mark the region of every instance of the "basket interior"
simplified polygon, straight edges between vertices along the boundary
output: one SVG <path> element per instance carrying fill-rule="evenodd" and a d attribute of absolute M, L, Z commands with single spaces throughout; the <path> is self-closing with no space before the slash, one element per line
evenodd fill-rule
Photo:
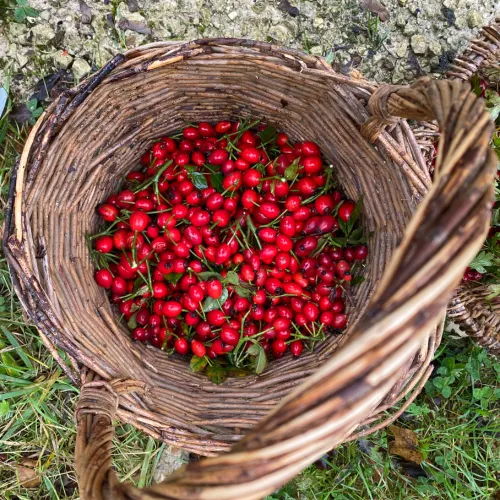
<path fill-rule="evenodd" d="M 364 228 L 371 233 L 364 283 L 354 287 L 350 314 L 351 326 L 364 309 L 415 207 L 409 182 L 391 160 L 361 136 L 360 126 L 368 116 L 366 109 L 367 91 L 334 82 L 319 71 L 300 72 L 274 57 L 248 52 L 236 59 L 222 52 L 197 57 L 114 81 L 109 78 L 98 85 L 57 133 L 32 184 L 25 194 L 29 240 L 27 246 L 38 278 L 47 295 L 61 335 L 81 362 L 106 378 L 125 377 L 146 382 L 148 389 L 144 394 L 125 396 L 119 415 L 121 419 L 137 424 L 166 440 L 195 452 L 206 454 L 225 450 L 336 349 L 340 341 L 350 335 L 331 336 L 314 351 L 294 360 L 288 357 L 272 362 L 263 375 L 229 380 L 217 387 L 203 375 L 190 373 L 186 360 L 131 341 L 127 328 L 118 323 L 119 316 L 92 278 L 94 270 L 84 236 L 96 232 L 99 224 L 94 207 L 121 186 L 125 173 L 137 168 L 141 154 L 158 138 L 176 131 L 190 122 L 229 120 L 248 118 L 260 119 L 289 134 L 293 140 L 313 140 L 318 143 L 327 161 L 333 165 L 341 188 L 352 200 L 364 196 Z M 37 258 L 41 244 L 46 248 L 44 258 Z"/>

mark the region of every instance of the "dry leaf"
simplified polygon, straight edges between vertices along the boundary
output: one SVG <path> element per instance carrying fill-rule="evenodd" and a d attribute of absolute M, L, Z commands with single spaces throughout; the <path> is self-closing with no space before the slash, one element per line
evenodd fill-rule
<path fill-rule="evenodd" d="M 396 440 L 389 442 L 389 454 L 397 455 L 408 461 L 420 464 L 423 459 L 423 455 L 418 449 L 418 442 L 416 436 L 411 430 L 392 425 L 388 427 Z"/>
<path fill-rule="evenodd" d="M 128 30 L 133 31 L 140 34 L 148 35 L 152 33 L 151 28 L 144 22 L 131 21 L 125 18 L 121 18 L 118 24 L 119 28 L 124 31 Z"/>
<path fill-rule="evenodd" d="M 385 6 L 380 3 L 376 0 L 360 0 L 360 7 L 364 10 L 368 11 L 374 14 L 378 15 L 379 19 L 383 22 L 389 19 L 389 12 Z"/>
<path fill-rule="evenodd" d="M 37 487 L 40 483 L 40 477 L 35 469 L 37 465 L 37 461 L 30 459 L 25 459 L 20 464 L 16 465 L 17 473 L 20 486 L 27 488 L 32 488 Z"/>

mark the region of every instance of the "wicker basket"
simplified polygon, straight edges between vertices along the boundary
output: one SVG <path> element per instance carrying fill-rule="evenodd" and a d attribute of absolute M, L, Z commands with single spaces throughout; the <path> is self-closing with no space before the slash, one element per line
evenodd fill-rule
<path fill-rule="evenodd" d="M 82 499 L 99 498 L 254 499 L 271 492 L 332 447 L 383 427 L 398 417 L 418 393 L 432 371 L 431 360 L 440 341 L 446 305 L 468 262 L 474 257 L 487 233 L 496 163 L 488 144 L 493 129 L 482 101 L 470 93 L 469 86 L 458 81 L 420 81 L 411 87 L 379 86 L 335 73 L 322 59 L 256 41 L 218 38 L 174 45 L 159 42 L 117 56 L 98 73 L 57 99 L 34 126 L 12 180 L 9 209 L 6 215 L 4 245 L 17 294 L 48 348 L 74 383 L 84 382 L 76 415 L 78 426 L 76 465 Z M 364 198 L 364 227 L 372 233 L 364 283 L 354 289 L 352 323 L 342 338 L 331 336 L 311 354 L 274 361 L 263 375 L 229 380 L 217 387 L 202 375 L 191 373 L 185 360 L 132 342 L 103 292 L 91 279 L 93 268 L 83 236 L 97 229 L 96 204 L 118 188 L 124 175 L 155 138 L 178 130 L 185 122 L 258 117 L 285 130 L 295 140 L 314 139 L 336 169 L 340 183 L 350 199 Z M 112 425 L 115 416 L 161 440 L 207 456 L 233 449 L 231 453 L 190 464 L 165 483 L 143 492 L 118 482 L 110 467 Z M 433 185 L 420 149 L 408 123 L 395 117 L 437 121 L 441 131 L 440 153 Z M 405 401 L 392 416 L 385 411 L 405 397 Z M 67 353 L 63 360 L 56 347 Z"/>
<path fill-rule="evenodd" d="M 485 300 L 491 292 L 488 286 L 477 284 L 468 284 L 458 289 L 448 308 L 448 316 L 460 325 L 462 329 L 480 345 L 486 348 L 491 354 L 500 355 L 500 297 L 490 300 Z M 447 75 L 448 78 L 455 78 L 467 82 L 477 72 L 494 90 L 498 91 L 500 83 L 500 18 L 497 18 L 493 24 L 483 28 L 478 38 L 472 42 L 470 48 L 455 60 Z"/>

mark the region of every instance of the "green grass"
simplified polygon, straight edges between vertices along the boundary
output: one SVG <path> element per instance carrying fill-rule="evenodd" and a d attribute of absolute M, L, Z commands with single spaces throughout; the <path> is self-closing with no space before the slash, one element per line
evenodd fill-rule
<path fill-rule="evenodd" d="M 411 429 L 415 434 L 424 457 L 422 468 L 412 469 L 427 476 L 415 478 L 408 474 L 409 467 L 388 453 L 389 431 L 380 431 L 360 442 L 349 443 L 332 452 L 323 460 L 321 469 L 314 465 L 268 499 L 344 499 L 348 500 L 367 499 L 489 499 L 500 489 L 500 363 L 494 361 L 467 339 L 446 339 L 438 353 L 435 374 L 423 393 L 395 425 Z M 62 373 L 40 340 L 34 328 L 26 323 L 18 302 L 14 296 L 5 259 L 0 257 L 0 490 L 5 500 L 64 499 L 78 498 L 73 467 L 73 456 L 75 433 L 73 414 L 77 393 Z M 113 463 L 120 477 L 142 486 L 150 484 L 154 468 L 164 446 L 127 425 L 116 427 Z M 2 210 L 5 206 L 9 176 L 26 136 L 26 131 L 8 124 L 4 116 L 0 121 L 0 185 Z M 28 489 L 20 486 L 17 477 L 18 466 L 26 459 L 35 459 L 40 481 L 36 487 Z"/>

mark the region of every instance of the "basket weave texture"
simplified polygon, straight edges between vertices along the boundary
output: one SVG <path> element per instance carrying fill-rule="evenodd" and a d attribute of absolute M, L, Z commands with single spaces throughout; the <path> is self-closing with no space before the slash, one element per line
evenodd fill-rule
<path fill-rule="evenodd" d="M 77 413 L 78 431 L 76 464 L 82 498 L 209 498 L 225 499 L 258 498 L 278 487 L 327 450 L 340 443 L 367 434 L 393 421 L 411 402 L 432 372 L 431 360 L 440 341 L 446 304 L 466 265 L 477 252 L 487 232 L 496 164 L 487 144 L 493 128 L 482 104 L 462 82 L 421 80 L 411 87 L 380 86 L 335 73 L 322 59 L 257 41 L 218 38 L 175 45 L 163 43 L 151 44 L 115 57 L 97 74 L 57 99 L 34 126 L 13 179 L 3 241 L 17 294 L 51 352 L 75 383 L 84 382 Z M 91 279 L 93 271 L 84 236 L 97 230 L 96 205 L 119 187 L 123 175 L 134 168 L 141 153 L 158 137 L 172 133 L 188 122 L 250 118 L 262 119 L 287 132 L 295 140 L 315 140 L 335 169 L 342 188 L 351 199 L 364 199 L 364 226 L 371 235 L 364 283 L 353 289 L 350 329 L 341 337 L 331 336 L 314 351 L 295 360 L 287 357 L 273 362 L 263 375 L 230 380 L 217 387 L 201 374 L 191 373 L 185 360 L 133 342 L 106 297 Z M 165 484 L 143 492 L 119 483 L 109 468 L 113 418 L 137 427 L 158 439 L 206 456 L 232 449 L 231 453 L 188 465 Z M 440 155 L 432 183 L 423 154 L 406 119 L 437 120 L 441 133 Z M 405 401 L 392 416 L 385 412 L 404 397 Z M 56 347 L 67 353 L 63 360 Z"/>
<path fill-rule="evenodd" d="M 487 285 L 473 284 L 468 284 L 460 287 L 449 305 L 448 316 L 460 325 L 462 329 L 480 345 L 486 348 L 491 354 L 500 356 L 500 296 L 493 299 L 485 299 L 492 293 Z M 500 81 L 500 18 L 497 18 L 494 23 L 483 28 L 478 38 L 471 42 L 470 48 L 457 58 L 447 74 L 447 78 L 455 78 L 467 82 L 476 72 L 498 93 Z"/>

